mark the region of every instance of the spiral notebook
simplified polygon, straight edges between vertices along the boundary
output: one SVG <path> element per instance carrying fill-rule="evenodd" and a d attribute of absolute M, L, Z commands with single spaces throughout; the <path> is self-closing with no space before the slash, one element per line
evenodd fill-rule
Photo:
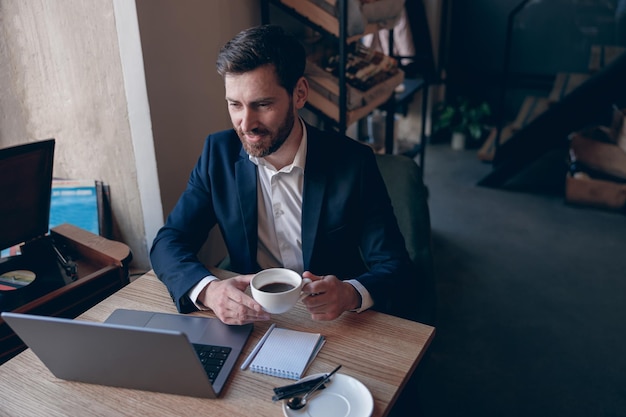
<path fill-rule="evenodd" d="M 321 349 L 325 341 L 325 337 L 318 333 L 305 332 L 281 328 L 278 327 L 273 329 L 251 363 L 249 368 L 254 372 L 261 373 L 279 377 L 298 380 L 303 376 L 306 370 Z"/>

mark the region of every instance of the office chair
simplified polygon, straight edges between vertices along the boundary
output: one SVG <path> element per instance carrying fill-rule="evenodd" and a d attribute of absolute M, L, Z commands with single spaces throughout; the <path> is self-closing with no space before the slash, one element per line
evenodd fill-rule
<path fill-rule="evenodd" d="M 423 183 L 420 167 L 413 159 L 402 155 L 382 154 L 377 154 L 376 158 L 378 166 L 388 191 L 400 229 L 404 238 L 407 250 L 417 272 L 416 276 L 418 293 L 408 310 L 403 316 L 430 325 L 434 325 L 436 317 L 436 296 L 431 243 L 431 228 L 429 210 L 427 202 L 427 189 Z"/>

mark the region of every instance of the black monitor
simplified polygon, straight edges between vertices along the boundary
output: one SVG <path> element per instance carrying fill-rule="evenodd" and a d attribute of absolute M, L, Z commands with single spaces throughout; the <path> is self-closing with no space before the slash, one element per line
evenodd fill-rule
<path fill-rule="evenodd" d="M 48 232 L 55 139 L 49 139 L 7 148 L 0 149 L 0 250 L 43 236 Z"/>

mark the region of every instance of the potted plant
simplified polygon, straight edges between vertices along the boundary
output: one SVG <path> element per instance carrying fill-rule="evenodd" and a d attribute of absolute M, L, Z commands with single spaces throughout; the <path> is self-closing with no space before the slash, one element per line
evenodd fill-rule
<path fill-rule="evenodd" d="M 459 97 L 453 102 L 444 102 L 440 103 L 436 106 L 433 124 L 433 133 L 436 134 L 443 132 L 451 135 L 451 144 L 454 149 L 464 149 L 467 137 L 475 141 L 480 140 L 485 131 L 485 124 L 491 113 L 490 106 L 485 102 L 474 104 L 464 97 Z"/>

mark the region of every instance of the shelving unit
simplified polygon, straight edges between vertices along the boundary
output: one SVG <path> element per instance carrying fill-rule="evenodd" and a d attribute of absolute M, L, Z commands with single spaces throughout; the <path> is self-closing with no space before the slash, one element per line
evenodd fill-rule
<path fill-rule="evenodd" d="M 354 108 L 348 104 L 349 87 L 346 81 L 346 66 L 349 45 L 366 35 L 381 30 L 376 24 L 367 24 L 363 33 L 356 35 L 348 36 L 348 0 L 327 1 L 323 0 L 261 0 L 262 23 L 270 23 L 270 4 L 303 24 L 319 33 L 333 36 L 338 42 L 339 70 L 337 80 L 326 80 L 325 90 L 331 93 L 324 95 L 312 88 L 309 93 L 307 108 L 341 133 L 345 133 L 347 127 L 370 114 L 377 108 L 386 111 L 384 151 L 390 155 L 394 150 L 394 135 L 395 115 L 399 111 L 406 114 L 407 108 L 417 92 L 422 91 L 422 101 L 420 143 L 409 156 L 414 157 L 419 153 L 420 167 L 423 171 L 425 148 L 427 140 L 425 129 L 428 112 L 428 89 L 435 72 L 433 54 L 428 23 L 422 1 L 409 0 L 405 4 L 406 13 L 414 33 L 413 40 L 420 52 L 408 57 L 393 56 L 394 37 L 393 29 L 389 29 L 389 52 L 391 57 L 398 60 L 407 58 L 417 64 L 422 73 L 406 79 L 401 67 L 397 77 L 395 76 L 378 86 L 382 94 L 374 95 L 362 106 Z M 331 3 L 337 7 L 337 17 L 327 10 Z M 395 93 L 395 87 L 404 83 L 404 91 Z"/>
<path fill-rule="evenodd" d="M 350 88 L 346 80 L 346 68 L 349 44 L 357 41 L 366 34 L 376 32 L 379 28 L 374 24 L 368 24 L 363 33 L 352 36 L 347 36 L 347 0 L 337 0 L 337 5 L 339 9 L 338 18 L 318 6 L 319 2 L 315 2 L 296 0 L 261 0 L 262 23 L 269 23 L 269 4 L 273 5 L 317 32 L 333 36 L 338 39 L 338 55 L 339 59 L 337 79 L 317 79 L 329 93 L 325 95 L 313 88 L 310 90 L 307 108 L 328 122 L 340 132 L 345 133 L 347 126 L 365 117 L 377 108 L 391 109 L 392 121 L 395 108 L 394 88 L 403 82 L 404 77 L 400 69 L 397 75 L 377 86 L 376 94 L 370 94 L 366 104 L 352 109 L 348 104 L 348 98 Z M 393 123 L 386 124 L 386 136 L 393 138 Z M 393 143 L 391 147 L 390 152 L 393 148 Z M 394 106 L 390 107 L 393 102 Z"/>

